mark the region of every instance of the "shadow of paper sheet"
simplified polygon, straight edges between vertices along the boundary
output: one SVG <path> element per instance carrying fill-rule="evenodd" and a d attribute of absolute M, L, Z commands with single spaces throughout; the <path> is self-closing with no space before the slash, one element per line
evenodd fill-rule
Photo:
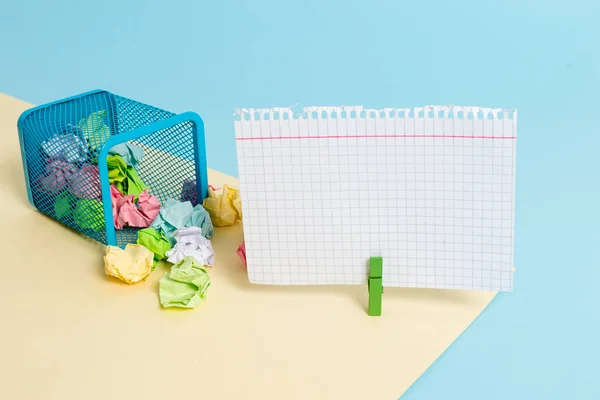
<path fill-rule="evenodd" d="M 27 202 L 20 158 L 16 122 L 20 113 L 31 105 L 0 94 L 1 219 L 4 224 L 0 239 L 4 245 L 3 289 L 0 293 L 0 317 L 10 327 L 1 331 L 0 352 L 10 369 L 4 373 L 2 386 L 7 398 L 76 399 L 86 392 L 85 399 L 166 398 L 186 398 L 192 393 L 210 399 L 250 398 L 273 399 L 397 399 L 442 353 L 468 326 L 492 300 L 495 293 L 464 291 L 385 289 L 382 317 L 369 317 L 365 311 L 368 296 L 366 286 L 333 286 L 307 287 L 260 286 L 250 284 L 241 261 L 235 252 L 242 239 L 242 225 L 217 229 L 213 241 L 216 264 L 210 271 L 212 279 L 206 302 L 194 310 L 162 310 L 158 300 L 157 284 L 169 265 L 160 265 L 145 282 L 135 285 L 124 285 L 104 275 L 102 269 L 103 247 L 37 212 Z M 227 183 L 237 186 L 237 179 L 209 170 L 209 181 L 217 187 Z M 202 384 L 189 386 L 181 381 L 182 371 Z"/>

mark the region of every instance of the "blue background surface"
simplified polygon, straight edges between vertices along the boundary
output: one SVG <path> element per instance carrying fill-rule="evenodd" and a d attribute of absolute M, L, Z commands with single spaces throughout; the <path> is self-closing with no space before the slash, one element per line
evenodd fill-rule
<path fill-rule="evenodd" d="M 32 1 L 4 1 L 0 7 L 0 91 L 39 104 L 100 87 L 175 112 L 190 110 L 200 113 L 206 122 L 209 167 L 237 175 L 232 115 L 235 108 L 301 105 L 364 105 L 371 108 L 451 104 L 514 108 L 519 110 L 517 151 L 516 266 L 515 292 L 498 296 L 477 321 L 402 398 L 411 400 L 438 399 L 595 399 L 600 391 L 599 245 L 599 130 L 596 124 L 600 94 L 599 3 L 594 1 L 510 0 L 493 2 L 480 0 L 403 2 L 398 0 L 210 1 L 140 1 L 106 0 L 95 2 L 76 0 Z"/>

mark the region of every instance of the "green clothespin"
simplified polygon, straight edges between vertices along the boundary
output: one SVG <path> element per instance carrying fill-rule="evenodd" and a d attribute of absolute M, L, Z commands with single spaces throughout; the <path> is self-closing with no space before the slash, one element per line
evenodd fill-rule
<path fill-rule="evenodd" d="M 370 266 L 368 282 L 369 299 L 368 310 L 368 314 L 371 316 L 380 316 L 382 311 L 382 296 L 383 292 L 382 277 L 382 266 L 383 264 L 382 257 L 370 257 Z"/>

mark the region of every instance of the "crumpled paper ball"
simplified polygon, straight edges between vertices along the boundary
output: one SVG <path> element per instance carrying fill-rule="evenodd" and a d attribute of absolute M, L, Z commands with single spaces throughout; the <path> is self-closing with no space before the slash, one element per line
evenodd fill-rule
<path fill-rule="evenodd" d="M 141 192 L 136 201 L 134 195 L 125 195 L 118 190 L 114 185 L 110 185 L 110 189 L 114 223 L 115 229 L 122 229 L 128 226 L 130 227 L 145 228 L 151 224 L 158 214 L 160 209 L 160 202 L 155 196 L 148 193 L 147 189 Z"/>
<path fill-rule="evenodd" d="M 240 194 L 239 190 L 233 188 L 228 185 L 224 185 L 221 193 L 217 194 L 215 190 L 211 187 L 209 187 L 209 196 L 203 201 L 203 205 L 210 217 L 214 226 L 221 227 L 233 225 L 242 218 L 242 211 Z"/>
<path fill-rule="evenodd" d="M 128 244 L 125 249 L 115 246 L 107 246 L 104 258 L 106 275 L 118 278 L 129 284 L 135 284 L 147 278 L 153 270 L 153 260 L 154 254 L 142 245 L 134 244 Z"/>
<path fill-rule="evenodd" d="M 188 256 L 172 267 L 170 273 L 166 273 L 161 279 L 159 283 L 159 294 L 161 305 L 166 308 L 170 307 L 191 308 L 195 308 L 205 301 L 207 291 L 210 285 L 210 277 L 206 268 L 192 257 Z"/>
<path fill-rule="evenodd" d="M 71 185 L 70 190 L 73 195 L 80 198 L 101 200 L 101 193 L 99 171 L 97 166 L 89 164 L 84 164 L 81 169 L 71 176 Z"/>
<path fill-rule="evenodd" d="M 108 155 L 119 155 L 125 162 L 129 166 L 135 167 L 141 160 L 144 156 L 144 152 L 142 148 L 138 146 L 128 142 L 124 142 L 116 145 L 108 151 Z"/>
<path fill-rule="evenodd" d="M 110 138 L 111 134 L 109 127 L 104 123 L 104 119 L 107 114 L 107 110 L 102 110 L 91 113 L 88 117 L 81 119 L 76 126 L 82 131 L 83 135 L 92 151 L 97 151 L 101 149 L 103 144 Z"/>
<path fill-rule="evenodd" d="M 213 224 L 207 211 L 199 204 L 193 207 L 190 201 L 180 202 L 173 199 L 169 199 L 161 207 L 158 215 L 153 222 L 151 226 L 164 233 L 172 247 L 177 242 L 174 235 L 176 230 L 185 227 L 190 227 L 195 226 L 201 228 L 203 236 L 210 239 L 214 233 Z"/>
<path fill-rule="evenodd" d="M 155 268 L 157 263 L 162 260 L 166 258 L 166 253 L 171 249 L 171 245 L 169 241 L 163 233 L 158 231 L 152 227 L 141 229 L 137 232 L 137 244 L 142 245 L 154 253 L 154 263 L 153 268 Z"/>
<path fill-rule="evenodd" d="M 90 229 L 97 232 L 105 228 L 104 207 L 101 201 L 93 199 L 79 199 L 73 211 L 73 221 L 79 226 L 84 229 Z"/>
<path fill-rule="evenodd" d="M 87 147 L 86 145 L 79 136 L 72 134 L 56 134 L 46 141 L 42 142 L 41 147 L 47 156 L 52 159 L 62 159 L 70 163 L 77 162 L 82 162 L 86 160 L 87 154 Z"/>
<path fill-rule="evenodd" d="M 192 257 L 198 262 L 206 266 L 212 266 L 214 263 L 214 252 L 210 240 L 203 236 L 201 228 L 193 226 L 194 227 L 181 228 L 176 231 L 174 235 L 177 242 L 175 246 L 166 253 L 167 261 L 176 264 L 188 256 Z"/>
<path fill-rule="evenodd" d="M 60 159 L 50 159 L 45 169 L 45 174 L 39 178 L 38 183 L 40 190 L 52 194 L 58 193 L 68 187 L 72 176 L 77 173 L 77 167 L 71 163 Z"/>
<path fill-rule="evenodd" d="M 246 265 L 247 267 L 246 260 L 246 256 L 245 241 L 239 245 L 239 246 L 236 252 L 243 262 L 245 267 Z"/>
<path fill-rule="evenodd" d="M 138 195 L 148 187 L 143 183 L 134 167 L 128 166 L 124 159 L 119 155 L 111 155 L 107 157 L 107 163 L 108 175 L 110 184 L 115 186 L 119 191 L 125 195 L 133 195 L 137 198 Z"/>

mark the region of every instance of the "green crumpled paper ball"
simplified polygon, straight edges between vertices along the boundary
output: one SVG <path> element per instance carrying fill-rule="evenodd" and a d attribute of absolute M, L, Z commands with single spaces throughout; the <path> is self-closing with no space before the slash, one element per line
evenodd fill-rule
<path fill-rule="evenodd" d="M 164 234 L 162 232 L 158 232 L 154 227 L 150 227 L 139 230 L 137 234 L 137 244 L 142 245 L 149 250 L 154 253 L 154 260 L 153 269 L 155 269 L 158 262 L 164 259 L 167 251 L 171 249 L 171 244 Z"/>
<path fill-rule="evenodd" d="M 77 198 L 70 193 L 70 191 L 66 190 L 56 197 L 54 204 L 54 210 L 56 218 L 60 219 L 64 219 L 70 217 L 77 203 Z"/>
<path fill-rule="evenodd" d="M 190 308 L 195 308 L 205 301 L 207 289 L 210 287 L 210 277 L 205 267 L 189 255 L 178 263 L 173 265 L 170 272 L 165 274 L 161 279 L 159 283 L 159 294 L 161 305 L 166 308 L 171 307 Z"/>
<path fill-rule="evenodd" d="M 97 232 L 105 228 L 104 209 L 102 202 L 94 199 L 79 199 L 73 212 L 73 221 L 79 226 L 84 229 L 90 229 Z"/>
<path fill-rule="evenodd" d="M 101 149 L 103 144 L 110 138 L 111 134 L 109 127 L 104 124 L 104 118 L 107 114 L 107 110 L 102 110 L 91 113 L 87 118 L 82 119 L 77 123 L 78 128 L 82 131 L 85 138 L 91 151 L 94 152 Z"/>
<path fill-rule="evenodd" d="M 138 195 L 147 188 L 140 178 L 136 170 L 132 166 L 128 166 L 124 159 L 119 155 L 111 155 L 107 157 L 107 163 L 108 175 L 110 184 L 114 185 L 119 191 L 125 195 L 134 195 L 136 199 Z"/>

